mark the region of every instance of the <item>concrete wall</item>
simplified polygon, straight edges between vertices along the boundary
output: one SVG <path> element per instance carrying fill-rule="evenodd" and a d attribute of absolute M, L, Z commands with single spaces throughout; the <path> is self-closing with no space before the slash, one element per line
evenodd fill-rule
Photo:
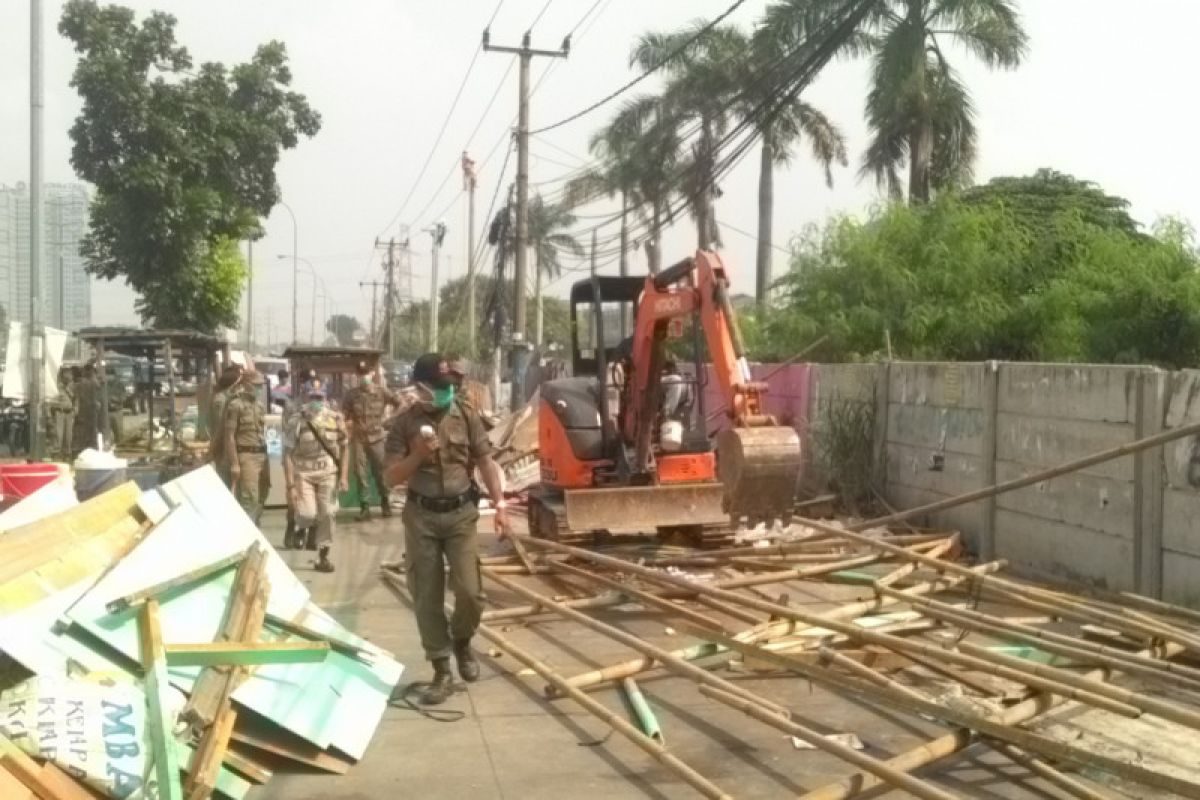
<path fill-rule="evenodd" d="M 877 450 L 885 468 L 876 479 L 891 505 L 910 508 L 1028 474 L 1139 439 L 1169 428 L 1200 421 L 1200 372 L 1166 373 L 1149 367 L 1008 363 L 896 363 L 881 365 L 818 365 L 812 371 L 810 427 L 819 434 L 824 406 L 836 398 L 875 402 Z M 1083 581 L 1117 591 L 1133 590 L 1200 608 L 1200 438 L 1192 437 L 1134 456 L 1126 456 L 987 500 L 945 511 L 921 522 L 962 531 L 971 550 L 985 558 L 1006 558 L 1017 570 Z"/>

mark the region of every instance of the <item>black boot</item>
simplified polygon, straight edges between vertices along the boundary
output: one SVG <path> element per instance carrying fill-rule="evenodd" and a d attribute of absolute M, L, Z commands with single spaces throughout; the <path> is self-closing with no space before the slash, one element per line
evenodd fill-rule
<path fill-rule="evenodd" d="M 359 515 L 357 517 L 357 521 L 368 521 L 371 517 L 371 512 L 369 506 L 364 503 L 361 507 Z"/>
<path fill-rule="evenodd" d="M 434 675 L 430 684 L 421 697 L 421 703 L 427 705 L 437 705 L 445 702 L 453 693 L 453 679 L 450 668 L 450 658 L 443 657 L 433 660 Z"/>
<path fill-rule="evenodd" d="M 481 674 L 479 664 L 470 646 L 470 640 L 455 641 L 454 652 L 459 674 L 465 682 L 476 682 Z"/>
<path fill-rule="evenodd" d="M 390 501 L 385 497 L 381 504 L 381 516 L 385 518 L 390 518 L 392 515 L 392 511 Z"/>
<path fill-rule="evenodd" d="M 318 552 L 318 561 L 315 567 L 316 571 L 326 573 L 331 573 L 335 571 L 335 567 L 329 559 L 330 546 L 326 545 L 321 547 Z"/>
<path fill-rule="evenodd" d="M 303 530 L 301 539 L 302 539 L 304 545 L 304 549 L 311 551 L 317 550 L 316 537 L 316 526 L 314 525 Z"/>
<path fill-rule="evenodd" d="M 296 530 L 294 520 L 289 520 L 286 527 L 283 540 L 283 549 L 288 550 L 297 548 L 296 535 Z"/>

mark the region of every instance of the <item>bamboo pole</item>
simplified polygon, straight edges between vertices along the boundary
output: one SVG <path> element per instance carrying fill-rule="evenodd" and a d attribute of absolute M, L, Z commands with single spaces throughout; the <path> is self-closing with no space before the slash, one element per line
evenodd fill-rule
<path fill-rule="evenodd" d="M 531 604 L 500 609 L 492 609 L 484 612 L 482 616 L 482 622 L 496 622 L 513 620 L 544 613 L 544 609 L 536 605 Z M 623 601 L 623 597 L 609 593 L 605 595 L 560 601 L 570 607 L 579 609 L 586 608 L 601 608 L 619 604 Z"/>
<path fill-rule="evenodd" d="M 1192 652 L 1200 653 L 1200 638 L 1165 623 L 1155 624 L 1134 620 L 1122 615 L 1086 606 L 1079 602 L 1033 586 L 1018 584 L 993 576 L 977 576 L 971 579 L 981 587 L 1002 596 L 1015 603 L 1071 619 L 1102 623 L 1119 630 L 1134 632 L 1140 636 L 1163 639 L 1180 644 Z M 955 563 L 932 558 L 869 536 L 806 519 L 805 523 L 818 529 L 879 551 L 889 553 L 921 564 L 936 570 L 971 578 L 969 569 Z"/>
<path fill-rule="evenodd" d="M 677 614 L 705 627 L 721 631 L 728 630 L 723 624 L 715 619 L 695 611 L 683 605 L 620 582 L 607 576 L 591 572 L 566 563 L 554 563 L 555 569 L 590 582 L 596 583 L 622 593 L 632 598 L 671 614 Z"/>
<path fill-rule="evenodd" d="M 1122 778 L 1149 786 L 1200 800 L 1200 784 L 1174 777 L 1059 742 L 1048 737 L 976 714 L 929 701 L 918 700 L 884 687 L 850 679 L 828 669 L 807 664 L 789 656 L 764 649 L 755 645 L 735 641 L 719 633 L 695 629 L 693 633 L 746 654 L 759 657 L 838 691 L 856 696 L 868 695 L 906 711 L 926 716 L 975 731 L 981 735 L 1002 741 L 1056 760 L 1064 761 L 1088 768 L 1097 768 Z"/>
<path fill-rule="evenodd" d="M 1150 436 L 1058 465 L 1023 477 L 1013 479 L 902 511 L 892 513 L 853 525 L 852 530 L 859 531 L 870 528 L 889 525 L 932 513 L 941 511 L 1039 483 L 1092 466 L 1169 443 L 1176 440 L 1200 434 L 1200 421 Z M 811 521 L 806 519 L 801 523 L 811 526 Z M 823 530 L 826 526 L 814 526 L 818 530 Z"/>
<path fill-rule="evenodd" d="M 952 606 L 925 598 L 911 598 L 908 602 L 925 614 L 960 628 L 1034 646 L 1066 657 L 1123 671 L 1133 675 L 1196 690 L 1200 688 L 1200 670 L 1175 663 L 1136 655 L 1127 651 L 987 615 L 977 611 Z M 893 597 L 899 594 L 888 587 L 879 587 L 881 592 Z"/>
<path fill-rule="evenodd" d="M 772 556 L 785 557 L 791 554 L 813 553 L 818 550 L 825 551 L 832 547 L 839 546 L 838 539 L 822 532 L 817 536 L 800 541 L 774 544 L 766 547 L 750 545 L 746 545 L 709 551 L 700 554 L 680 556 L 671 556 L 648 560 L 648 564 L 661 567 L 670 566 L 689 566 L 701 559 L 705 559 L 705 566 L 711 566 L 721 560 L 736 556 L 768 557 Z M 893 535 L 885 537 L 888 542 L 900 545 L 920 544 L 945 538 L 946 533 L 938 533 Z"/>
<path fill-rule="evenodd" d="M 700 594 L 741 604 L 771 615 L 816 627 L 823 627 L 857 641 L 880 645 L 899 653 L 914 652 L 971 669 L 985 672 L 1032 687 L 1062 695 L 1131 718 L 1139 717 L 1141 708 L 1126 700 L 1116 700 L 1090 688 L 1076 685 L 1077 676 L 1062 670 L 1050 668 L 1036 670 L 998 664 L 989 660 L 947 650 L 937 645 L 922 643 L 887 634 L 873 632 L 839 620 L 713 587 L 697 586 L 684 579 L 600 554 L 549 541 L 530 539 L 539 547 L 566 552 L 603 564 L 618 564 L 626 571 L 668 586 L 691 585 Z M 960 568 L 970 577 L 982 580 L 980 576 L 968 569 Z M 901 552 L 916 556 L 901 548 Z"/>
<path fill-rule="evenodd" d="M 915 562 L 909 562 L 879 578 L 876 583 L 883 586 L 889 586 L 915 572 L 921 566 Z M 959 545 L 960 534 L 955 534 L 925 553 L 930 557 L 940 559 Z"/>
<path fill-rule="evenodd" d="M 1084 784 L 1049 765 L 1044 761 L 1006 743 L 997 741 L 989 741 L 990 745 L 1001 754 L 1033 773 L 1041 777 L 1061 790 L 1081 800 L 1117 800 L 1115 795 Z"/>
<path fill-rule="evenodd" d="M 655 665 L 654 659 L 638 658 L 579 674 L 568 679 L 571 684 L 579 688 L 588 688 L 652 669 Z M 901 601 L 887 597 L 877 596 L 871 599 L 844 605 L 826 613 L 830 617 L 837 619 L 854 619 L 900 603 Z M 795 630 L 796 624 L 789 620 L 760 623 L 754 628 L 737 635 L 740 639 L 750 641 L 784 634 Z M 902 590 L 906 598 L 948 590 L 963 583 L 963 579 L 939 577 Z M 727 652 L 702 645 L 694 645 L 672 652 L 675 656 L 690 661 Z M 995 571 L 1001 568 L 1004 562 L 998 561 L 977 566 L 973 569 L 982 573 Z"/>
<path fill-rule="evenodd" d="M 638 637 L 561 604 L 513 581 L 492 572 L 487 568 L 482 569 L 484 576 L 507 589 L 524 596 L 532 602 L 539 603 L 563 616 L 617 641 L 655 660 L 663 666 L 680 675 L 730 692 L 769 709 L 774 713 L 786 716 L 790 713 L 784 708 L 718 677 Z"/>
<path fill-rule="evenodd" d="M 1114 800 L 1111 795 L 1094 790 L 1070 777 L 1043 761 L 1003 742 L 989 741 L 992 747 L 1015 762 L 1075 797 L 1085 800 Z M 919 692 L 884 675 L 880 672 L 828 648 L 821 648 L 820 655 L 825 659 L 864 679 L 920 701 L 927 701 L 927 697 Z"/>
<path fill-rule="evenodd" d="M 884 762 L 836 741 L 828 739 L 818 732 L 789 719 L 773 715 L 761 707 L 730 694 L 702 685 L 699 690 L 702 694 L 739 710 L 751 717 L 785 733 L 803 740 L 809 744 L 846 762 L 874 774 L 886 783 L 925 800 L 960 800 L 959 796 L 909 774 L 888 767 Z"/>
<path fill-rule="evenodd" d="M 914 771 L 962 750 L 972 743 L 973 737 L 970 729 L 961 727 L 899 754 L 888 760 L 890 766 L 907 771 Z M 1067 701 L 1054 694 L 1038 694 L 988 718 L 1005 725 L 1018 726 Z M 861 792 L 870 790 L 880 783 L 875 776 L 861 772 L 815 789 L 802 796 L 801 800 L 845 800 Z M 1167 644 L 1144 649 L 1137 655 L 1168 658 L 1184 651 L 1180 645 Z M 1105 677 L 1107 670 L 1096 669 L 1084 674 L 1091 677 Z"/>
<path fill-rule="evenodd" d="M 729 800 L 731 796 L 668 751 L 662 743 L 644 734 L 634 726 L 583 692 L 567 683 L 564 678 L 547 665 L 489 626 L 481 625 L 479 629 L 480 634 L 540 676 L 544 680 L 555 685 L 559 690 L 645 752 L 670 769 L 704 796 L 721 800 Z"/>

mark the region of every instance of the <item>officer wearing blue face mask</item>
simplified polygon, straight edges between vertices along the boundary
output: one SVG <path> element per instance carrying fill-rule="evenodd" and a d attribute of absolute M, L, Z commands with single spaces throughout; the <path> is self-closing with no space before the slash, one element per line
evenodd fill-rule
<path fill-rule="evenodd" d="M 455 657 L 461 678 L 469 683 L 479 678 L 479 666 L 469 644 L 481 619 L 483 600 L 477 540 L 479 490 L 472 479 L 476 468 L 482 477 L 496 511 L 495 530 L 503 535 L 508 531 L 500 470 L 492 458 L 490 442 L 477 410 L 456 399 L 455 386 L 445 357 L 429 352 L 416 360 L 412 375 L 418 399 L 394 419 L 386 443 L 385 483 L 390 487 L 407 482 L 407 499 L 403 515 L 409 590 L 412 594 L 422 645 L 435 670 L 432 682 L 422 699 L 427 704 L 443 703 L 454 690 L 449 658 Z M 444 599 L 447 563 L 455 600 L 453 616 L 447 621 Z"/>

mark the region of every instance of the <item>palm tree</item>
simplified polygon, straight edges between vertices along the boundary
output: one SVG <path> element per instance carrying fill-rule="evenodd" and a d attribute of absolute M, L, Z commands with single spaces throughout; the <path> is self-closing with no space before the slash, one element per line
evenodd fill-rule
<path fill-rule="evenodd" d="M 934 191 L 970 182 L 976 149 L 976 133 L 970 93 L 944 55 L 943 41 L 958 44 L 992 68 L 1014 69 L 1026 54 L 1028 41 L 1013 0 L 870 0 L 871 5 L 855 29 L 836 43 L 841 55 L 872 57 L 872 84 L 866 100 L 866 116 L 872 135 L 861 170 L 898 198 L 902 193 L 900 170 L 908 164 L 908 199 L 916 204 L 928 202 Z M 844 0 L 778 0 L 765 12 L 764 27 L 781 42 L 805 42 L 824 35 L 830 24 L 844 18 Z"/>
<path fill-rule="evenodd" d="M 756 301 L 760 313 L 766 309 L 767 292 L 771 282 L 775 167 L 789 165 L 793 148 L 806 137 L 813 156 L 823 167 L 827 186 L 833 187 L 832 164 L 846 166 L 848 162 L 845 140 L 840 130 L 821 111 L 796 97 L 780 105 L 781 92 L 762 77 L 787 56 L 784 44 L 767 29 L 759 29 L 753 38 L 740 65 L 740 98 L 738 104 L 740 117 L 753 123 L 761 139 L 756 264 Z"/>
<path fill-rule="evenodd" d="M 719 26 L 701 35 L 697 35 L 707 24 L 699 19 L 687 28 L 669 33 L 650 32 L 642 35 L 635 44 L 630 57 L 631 65 L 647 71 L 661 65 L 667 77 L 660 103 L 658 127 L 671 133 L 666 137 L 680 149 L 687 138 L 686 130 L 694 126 L 698 129 L 698 140 L 690 153 L 677 153 L 675 161 L 683 166 L 680 184 L 697 224 L 698 245 L 702 250 L 720 244 L 713 206 L 716 166 L 719 155 L 719 140 L 734 119 L 729 99 L 737 93 L 738 70 L 732 68 L 744 55 L 747 45 L 746 36 L 732 26 Z"/>
<path fill-rule="evenodd" d="M 657 272 L 661 265 L 661 254 L 655 245 L 663 225 L 670 220 L 669 200 L 675 189 L 676 158 L 680 148 L 673 138 L 675 129 L 661 124 L 662 103 L 658 97 L 643 95 L 625 103 L 607 125 L 592 136 L 588 148 L 599 164 L 569 181 L 565 190 L 565 203 L 572 208 L 605 196 L 612 198 L 619 195 L 621 203 L 620 274 L 628 275 L 629 215 L 635 215 L 646 222 L 650 272 Z"/>
<path fill-rule="evenodd" d="M 553 279 L 562 274 L 561 254 L 566 253 L 581 258 L 585 251 L 574 236 L 565 231 L 575 224 L 576 218 L 565 204 L 547 204 L 541 196 L 535 196 L 530 202 L 528 210 L 528 230 L 530 245 L 533 251 L 535 283 L 534 292 L 536 310 L 534 344 L 540 347 L 543 343 L 543 322 L 544 318 L 542 296 L 543 276 Z M 522 292 L 524 287 L 517 287 Z"/>

